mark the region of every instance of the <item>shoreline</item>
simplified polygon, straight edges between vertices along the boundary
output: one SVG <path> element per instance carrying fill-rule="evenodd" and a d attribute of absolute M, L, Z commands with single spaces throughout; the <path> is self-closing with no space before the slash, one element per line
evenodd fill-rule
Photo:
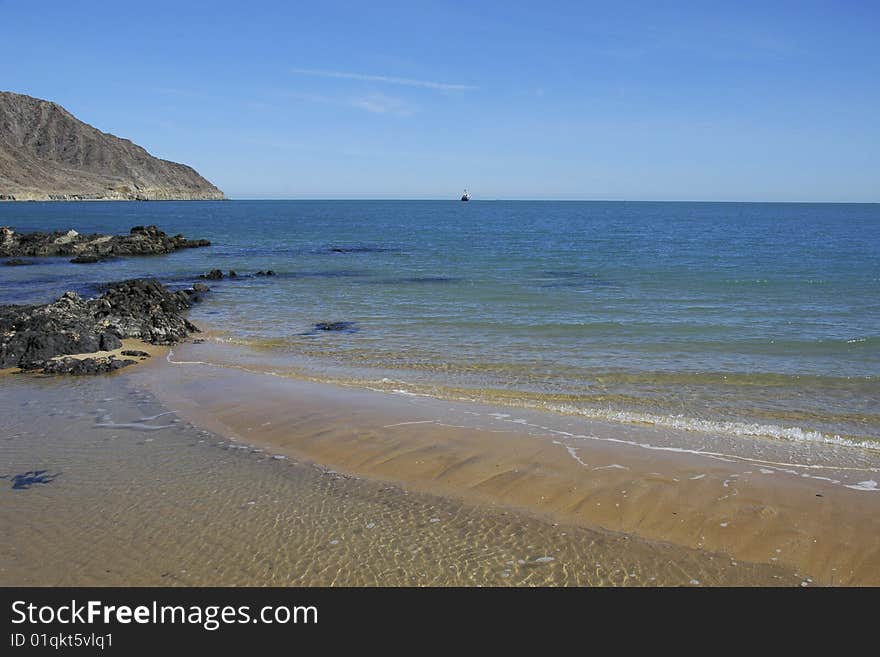
<path fill-rule="evenodd" d="M 422 495 L 488 512 L 510 514 L 554 527 L 563 526 L 683 550 L 694 558 L 730 560 L 730 565 L 789 569 L 803 584 L 870 585 L 880 584 L 880 547 L 873 539 L 880 531 L 880 499 L 876 479 L 880 479 L 880 456 L 875 452 L 819 443 L 775 441 L 678 431 L 665 427 L 568 415 L 544 409 L 498 405 L 482 401 L 452 400 L 395 389 L 374 389 L 361 385 L 311 380 L 285 361 L 224 340 L 225 332 L 208 327 L 200 340 L 158 346 L 130 337 L 116 350 L 56 357 L 110 357 L 133 349 L 151 354 L 138 360 L 119 385 L 144 387 L 169 410 L 154 416 L 175 415 L 192 427 L 206 429 L 230 442 L 230 449 L 272 454 L 273 459 L 291 459 L 333 476 L 343 476 Z M 50 386 L 75 388 L 91 384 L 54 381 Z M 94 424 L 96 428 L 135 427 L 111 422 Z"/>
<path fill-rule="evenodd" d="M 112 377 L 14 377 L 4 391 L 14 412 L 0 416 L 5 442 L 0 454 L 0 472 L 17 473 L 12 486 L 0 486 L 0 522 L 10 529 L 0 548 L 0 580 L 4 585 L 73 586 L 292 586 L 690 586 L 813 585 L 815 580 L 781 565 L 734 562 L 724 555 L 642 540 L 637 537 L 555 523 L 499 506 L 467 503 L 339 473 L 255 447 L 247 447 L 185 421 L 141 386 L 138 376 Z M 163 370 L 161 359 L 140 371 Z"/>
<path fill-rule="evenodd" d="M 169 350 L 166 361 L 130 374 L 185 419 L 232 439 L 361 477 L 488 508 L 505 508 L 547 521 L 621 533 L 647 540 L 728 555 L 737 561 L 785 565 L 827 584 L 880 584 L 880 548 L 873 539 L 880 530 L 880 496 L 837 480 L 832 467 L 800 464 L 665 446 L 658 442 L 662 430 L 567 418 L 549 418 L 550 413 L 421 398 L 309 382 L 205 363 L 225 348 L 210 344 L 179 345 Z"/>
<path fill-rule="evenodd" d="M 417 496 L 428 508 L 468 508 L 469 521 L 450 534 L 431 535 L 448 555 L 502 545 L 529 568 L 547 564 L 565 533 L 582 532 L 587 545 L 571 544 L 564 568 L 581 572 L 574 580 L 557 571 L 542 583 L 584 583 L 593 545 L 633 543 L 634 581 L 645 584 L 662 571 L 661 584 L 772 584 L 780 573 L 793 585 L 877 585 L 880 571 L 880 450 L 844 444 L 850 424 L 876 436 L 872 315 L 854 316 L 853 340 L 819 330 L 807 346 L 792 340 L 765 350 L 792 366 L 803 356 L 818 382 L 778 369 L 674 369 L 684 356 L 660 343 L 641 361 L 639 331 L 619 360 L 608 347 L 623 339 L 620 321 L 573 323 L 571 316 L 551 314 L 570 301 L 625 297 L 626 315 L 657 311 L 647 269 L 634 278 L 635 291 L 626 295 L 616 286 L 631 279 L 624 271 L 601 276 L 586 265 L 576 267 L 563 254 L 524 264 L 510 289 L 498 285 L 497 274 L 438 264 L 434 253 L 420 244 L 389 242 L 381 231 L 345 233 L 346 212 L 325 223 L 313 213 L 292 236 L 285 212 L 278 211 L 258 239 L 249 232 L 224 233 L 216 251 L 180 255 L 175 262 L 118 266 L 126 272 L 149 267 L 176 284 L 222 264 L 228 269 L 280 267 L 279 279 L 216 283 L 216 302 L 186 314 L 204 287 L 172 292 L 153 280 L 129 279 L 105 299 L 114 311 L 106 320 L 99 301 L 66 294 L 49 306 L 61 313 L 65 351 L 120 344 L 103 338 L 103 329 L 174 345 L 111 377 L 7 377 L 11 413 L 0 421 L 12 438 L 1 477 L 17 482 L 59 472 L 65 475 L 0 499 L 0 509 L 15 534 L 8 548 L 39 582 L 38 552 L 27 554 L 28 542 L 45 543 L 40 525 L 58 526 L 52 563 L 77 565 L 89 559 L 73 541 L 79 528 L 109 533 L 96 539 L 95 555 L 118 563 L 133 556 L 119 530 L 138 535 L 138 524 L 148 520 L 167 553 L 154 561 L 181 556 L 202 573 L 189 583 L 259 583 L 262 579 L 212 578 L 189 536 L 198 513 L 221 509 L 201 540 L 214 547 L 255 500 L 246 497 L 268 477 L 280 492 L 269 500 L 289 511 L 315 492 L 287 481 L 315 472 L 340 484 L 294 524 L 279 524 L 270 511 L 225 545 L 239 560 L 260 552 L 272 559 L 309 539 L 323 523 L 345 524 L 351 519 L 345 504 L 377 499 L 397 515 L 381 547 L 444 518 L 431 510 L 411 524 L 411 500 Z M 72 280 L 87 291 L 95 284 L 88 268 L 59 268 L 33 280 L 49 289 Z M 96 373 L 54 363 L 52 343 L 34 361 L 7 349 L 24 366 L 48 362 L 43 372 Z M 684 578 L 668 572 L 658 557 L 684 560 L 708 576 Z M 555 532 L 549 543 L 516 542 L 519 525 Z M 751 364 L 762 350 L 749 351 L 749 340 L 722 349 L 722 366 L 738 354 Z M 605 361 L 624 367 L 630 357 L 648 365 L 669 361 L 670 369 L 605 371 Z M 380 549 L 371 565 L 376 579 L 331 581 L 382 584 L 387 564 Z M 784 317 L 760 287 L 754 296 L 770 322 Z M 200 341 L 183 339 L 196 328 L 184 315 L 213 324 Z M 156 573 L 123 567 L 115 575 L 153 583 Z M 715 299 L 717 288 L 687 291 L 673 300 Z M 241 469 L 241 458 L 218 458 L 218 452 L 255 459 L 272 470 Z M 453 583 L 427 563 L 420 566 L 432 582 Z M 831 296 L 849 299 L 861 278 L 851 280 Z M 628 412 L 632 408 L 657 409 L 665 423 Z M 71 355 L 103 358 L 142 343 L 132 341 L 113 351 Z M 337 562 L 357 571 L 359 555 L 352 551 Z M 320 543 L 305 545 L 308 559 L 323 559 Z M 720 426 L 779 417 L 775 425 Z M 837 444 L 807 430 L 830 428 Z M 322 583 L 288 574 L 272 581 Z M 664 341 L 661 321 L 645 334 Z M 515 298 L 523 290 L 523 311 L 503 301 Z M 10 276 L 10 294 L 29 277 Z M 728 314 L 723 335 L 742 320 Z M 652 245 L 651 223 L 646 220 L 641 235 Z M 156 313 L 174 301 L 160 327 Z M 695 351 L 708 356 L 718 337 Z M 138 460 L 162 443 L 152 462 Z M 316 333 L 337 323 L 344 333 Z M 125 393 L 139 401 L 133 406 L 116 398 Z M 192 508 L 192 516 L 176 517 L 176 508 Z M 524 571 L 515 583 L 536 583 Z M 100 342 L 77 339 L 93 331 Z M 495 570 L 479 583 L 497 582 Z"/>

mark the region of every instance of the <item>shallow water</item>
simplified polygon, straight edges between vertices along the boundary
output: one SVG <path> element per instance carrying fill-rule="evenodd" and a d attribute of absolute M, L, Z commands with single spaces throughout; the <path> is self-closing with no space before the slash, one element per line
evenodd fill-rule
<path fill-rule="evenodd" d="M 71 287 L 89 294 L 108 279 L 151 274 L 173 284 L 190 284 L 198 273 L 217 267 L 248 273 L 273 268 L 279 276 L 216 282 L 211 300 L 193 311 L 192 318 L 223 329 L 225 340 L 244 343 L 284 357 L 306 375 L 451 398 L 463 397 L 628 422 L 646 422 L 663 427 L 776 440 L 830 442 L 874 448 L 880 439 L 880 205 L 548 202 L 232 202 L 210 203 L 77 203 L 0 205 L 0 222 L 23 230 L 52 228 L 120 232 L 135 224 L 156 223 L 165 230 L 213 240 L 214 246 L 156 258 L 119 260 L 85 267 L 59 260 L 21 268 L 0 268 L 0 299 L 6 302 L 44 301 Z M 313 331 L 315 323 L 353 322 L 346 332 Z"/>
<path fill-rule="evenodd" d="M 227 439 L 188 424 L 125 375 L 115 377 L 44 379 L 28 376 L 5 377 L 0 392 L 6 412 L 0 415 L 0 522 L 5 532 L 0 548 L 0 585 L 681 585 L 742 584 L 809 585 L 813 578 L 773 564 L 738 563 L 723 555 L 648 542 L 624 535 L 554 524 L 504 508 L 479 507 L 341 475 Z M 18 487 L 14 476 L 43 470 L 51 475 Z"/>

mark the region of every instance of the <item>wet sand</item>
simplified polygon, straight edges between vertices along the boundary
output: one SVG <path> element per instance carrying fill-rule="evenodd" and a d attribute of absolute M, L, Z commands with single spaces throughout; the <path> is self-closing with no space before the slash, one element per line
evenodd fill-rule
<path fill-rule="evenodd" d="M 200 378 L 157 361 L 107 377 L 7 377 L 0 392 L 6 411 L 0 417 L 0 522 L 5 532 L 0 547 L 0 585 L 656 585 L 810 585 L 809 576 L 780 565 L 737 563 L 725 555 L 642 540 L 635 537 L 552 522 L 497 505 L 476 504 L 341 474 L 228 438 L 194 425 L 160 402 L 141 383 L 157 375 L 169 386 L 172 381 L 200 383 Z M 351 416 L 351 428 L 359 430 L 360 418 Z"/>
<path fill-rule="evenodd" d="M 0 521 L 7 530 L 0 551 L 0 585 L 75 585 L 856 585 L 880 583 L 880 494 L 870 489 L 877 477 L 878 455 L 837 446 L 766 443 L 708 436 L 671 434 L 658 428 L 591 421 L 531 410 L 504 408 L 316 383 L 259 371 L 259 357 L 211 341 L 151 350 L 155 356 L 105 377 L 50 377 L 19 374 L 3 378 L 2 399 L 9 412 L 0 417 Z"/>
<path fill-rule="evenodd" d="M 168 356 L 169 366 L 143 368 L 131 375 L 189 421 L 237 441 L 358 476 L 482 508 L 529 516 L 539 521 L 614 532 L 697 551 L 726 555 L 733 561 L 784 567 L 813 581 L 836 585 L 880 584 L 880 493 L 875 491 L 880 461 L 877 454 L 841 447 L 670 434 L 655 428 L 583 420 L 534 411 L 504 409 L 313 383 L 241 370 L 242 353 L 230 358 L 229 347 L 209 343 L 176 347 Z"/>

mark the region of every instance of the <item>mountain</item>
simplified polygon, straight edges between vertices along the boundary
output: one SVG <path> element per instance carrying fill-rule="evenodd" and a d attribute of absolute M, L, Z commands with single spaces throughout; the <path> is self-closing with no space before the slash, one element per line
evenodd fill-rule
<path fill-rule="evenodd" d="M 131 200 L 179 200 L 224 199 L 223 193 L 189 166 L 156 158 L 132 142 L 101 131 L 81 121 L 57 104 L 25 95 L 0 91 L 0 200 L 69 200 L 88 199 Z"/>

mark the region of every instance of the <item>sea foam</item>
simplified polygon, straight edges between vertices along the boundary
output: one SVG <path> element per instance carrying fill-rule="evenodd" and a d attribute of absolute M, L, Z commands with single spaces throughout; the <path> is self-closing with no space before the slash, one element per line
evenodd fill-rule
<path fill-rule="evenodd" d="M 786 427 L 769 424 L 698 419 L 681 415 L 663 415 L 606 409 L 584 408 L 566 404 L 542 404 L 543 408 L 554 412 L 625 423 L 646 424 L 684 431 L 733 435 L 745 437 L 759 437 L 798 442 L 807 442 L 836 445 L 874 450 L 880 450 L 880 443 L 870 440 L 862 440 L 795 427 Z"/>

